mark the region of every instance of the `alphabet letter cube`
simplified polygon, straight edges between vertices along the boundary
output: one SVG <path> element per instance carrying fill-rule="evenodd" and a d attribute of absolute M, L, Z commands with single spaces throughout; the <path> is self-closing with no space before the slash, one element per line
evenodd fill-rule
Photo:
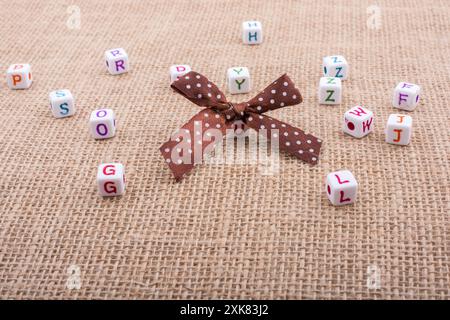
<path fill-rule="evenodd" d="M 74 98 L 69 90 L 63 89 L 65 90 L 60 90 L 54 91 L 49 94 L 51 110 L 54 116 L 57 118 L 67 117 L 73 115 L 75 112 Z"/>
<path fill-rule="evenodd" d="M 112 49 L 105 52 L 105 59 L 107 68 L 110 74 L 115 75 L 125 73 L 129 71 L 129 65 L 128 56 L 124 49 L 122 48 L 115 48 L 117 49 Z"/>
<path fill-rule="evenodd" d="M 397 86 L 394 91 L 393 104 L 394 107 L 405 110 L 410 111 L 414 110 L 418 104 L 419 100 L 420 90 L 420 86 L 413 84 L 404 82 L 400 82 Z"/>
<path fill-rule="evenodd" d="M 232 94 L 246 93 L 250 92 L 251 88 L 250 76 L 248 68 L 244 67 L 234 67 L 228 69 L 227 74 L 228 91 Z"/>
<path fill-rule="evenodd" d="M 346 60 L 343 56 L 339 55 L 334 55 L 336 56 L 328 56 L 323 58 L 323 72 L 324 76 L 329 77 L 334 77 L 339 78 L 343 80 L 345 80 L 348 78 L 349 68 L 348 64 Z"/>
<path fill-rule="evenodd" d="M 257 21 L 246 21 L 242 23 L 243 40 L 244 44 L 258 44 L 262 43 L 263 39 L 262 26 L 261 22 Z"/>
<path fill-rule="evenodd" d="M 191 71 L 191 67 L 188 65 L 174 65 L 170 67 L 170 79 L 171 83 L 177 79 L 177 78 L 190 72 Z"/>
<path fill-rule="evenodd" d="M 30 64 L 14 64 L 9 67 L 7 71 L 7 83 L 10 89 L 26 89 L 30 87 L 32 83 L 31 68 Z"/>
<path fill-rule="evenodd" d="M 340 104 L 342 99 L 342 88 L 341 79 L 333 77 L 321 77 L 319 85 L 319 103 L 322 104 L 333 105 Z"/>
<path fill-rule="evenodd" d="M 344 118 L 343 131 L 348 134 L 354 137 L 359 138 L 363 137 L 370 133 L 373 129 L 373 112 L 360 106 L 356 106 L 349 110 L 345 113 Z"/>
<path fill-rule="evenodd" d="M 125 181 L 124 166 L 119 163 L 108 163 L 99 165 L 97 175 L 97 182 L 98 188 L 100 195 L 105 196 L 116 196 L 124 194 L 125 190 Z"/>
<path fill-rule="evenodd" d="M 412 117 L 405 115 L 395 114 L 391 114 L 388 119 L 388 120 L 385 132 L 386 138 L 386 142 L 388 143 L 400 145 L 408 145 L 410 141 L 412 132 Z"/>
<path fill-rule="evenodd" d="M 357 195 L 358 184 L 355 178 L 351 172 L 347 170 L 333 172 L 328 174 L 326 180 L 326 192 L 329 200 L 333 205 L 338 206 L 354 203 L 356 201 Z"/>
<path fill-rule="evenodd" d="M 109 109 L 100 109 L 92 112 L 90 118 L 90 129 L 92 136 L 96 139 L 104 139 L 112 137 L 115 135 L 116 128 L 115 117 L 113 110 Z"/>

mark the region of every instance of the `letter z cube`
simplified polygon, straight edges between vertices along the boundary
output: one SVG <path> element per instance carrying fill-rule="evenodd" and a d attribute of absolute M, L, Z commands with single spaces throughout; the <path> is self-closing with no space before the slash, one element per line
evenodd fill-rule
<path fill-rule="evenodd" d="M 124 166 L 119 163 L 108 163 L 99 165 L 97 175 L 97 182 L 98 188 L 100 195 L 105 196 L 116 196 L 124 194 L 125 190 L 125 179 Z"/>

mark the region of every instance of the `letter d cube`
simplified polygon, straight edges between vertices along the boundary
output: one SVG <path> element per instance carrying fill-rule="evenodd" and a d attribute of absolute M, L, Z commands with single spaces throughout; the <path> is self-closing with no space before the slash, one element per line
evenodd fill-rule
<path fill-rule="evenodd" d="M 125 181 L 124 166 L 119 163 L 108 163 L 99 165 L 97 175 L 97 182 L 98 188 L 100 195 L 105 196 L 116 196 L 124 194 L 125 190 Z"/>
<path fill-rule="evenodd" d="M 29 64 L 14 64 L 9 67 L 7 71 L 7 83 L 10 89 L 27 89 L 31 86 L 32 82 L 31 67 Z"/>

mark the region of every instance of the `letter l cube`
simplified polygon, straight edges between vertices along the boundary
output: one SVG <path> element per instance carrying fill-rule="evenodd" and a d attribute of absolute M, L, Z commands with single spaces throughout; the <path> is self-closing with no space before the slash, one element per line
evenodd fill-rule
<path fill-rule="evenodd" d="M 333 172 L 328 174 L 326 180 L 326 192 L 329 200 L 333 205 L 338 206 L 354 203 L 356 201 L 357 195 L 358 184 L 355 178 L 351 172 L 347 170 Z"/>

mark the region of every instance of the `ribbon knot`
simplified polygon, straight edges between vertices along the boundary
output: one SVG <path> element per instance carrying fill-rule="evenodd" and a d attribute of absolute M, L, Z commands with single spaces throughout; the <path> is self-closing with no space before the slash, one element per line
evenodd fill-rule
<path fill-rule="evenodd" d="M 321 140 L 299 129 L 288 124 L 264 115 L 265 112 L 301 103 L 302 99 L 301 94 L 289 77 L 285 74 L 272 83 L 264 90 L 247 102 L 235 104 L 227 101 L 225 96 L 214 83 L 210 82 L 207 78 L 196 72 L 192 71 L 172 82 L 171 87 L 177 92 L 194 103 L 204 108 L 186 123 L 178 132 L 174 138 L 161 145 L 160 150 L 176 179 L 181 180 L 184 175 L 193 169 L 194 165 L 200 162 L 205 153 L 211 152 L 217 142 L 216 139 L 211 139 L 211 129 L 218 131 L 224 137 L 228 129 L 233 129 L 234 120 L 242 120 L 248 127 L 252 128 L 260 133 L 264 133 L 269 140 L 276 139 L 279 143 L 279 148 L 310 164 L 317 164 L 322 142 Z"/>

